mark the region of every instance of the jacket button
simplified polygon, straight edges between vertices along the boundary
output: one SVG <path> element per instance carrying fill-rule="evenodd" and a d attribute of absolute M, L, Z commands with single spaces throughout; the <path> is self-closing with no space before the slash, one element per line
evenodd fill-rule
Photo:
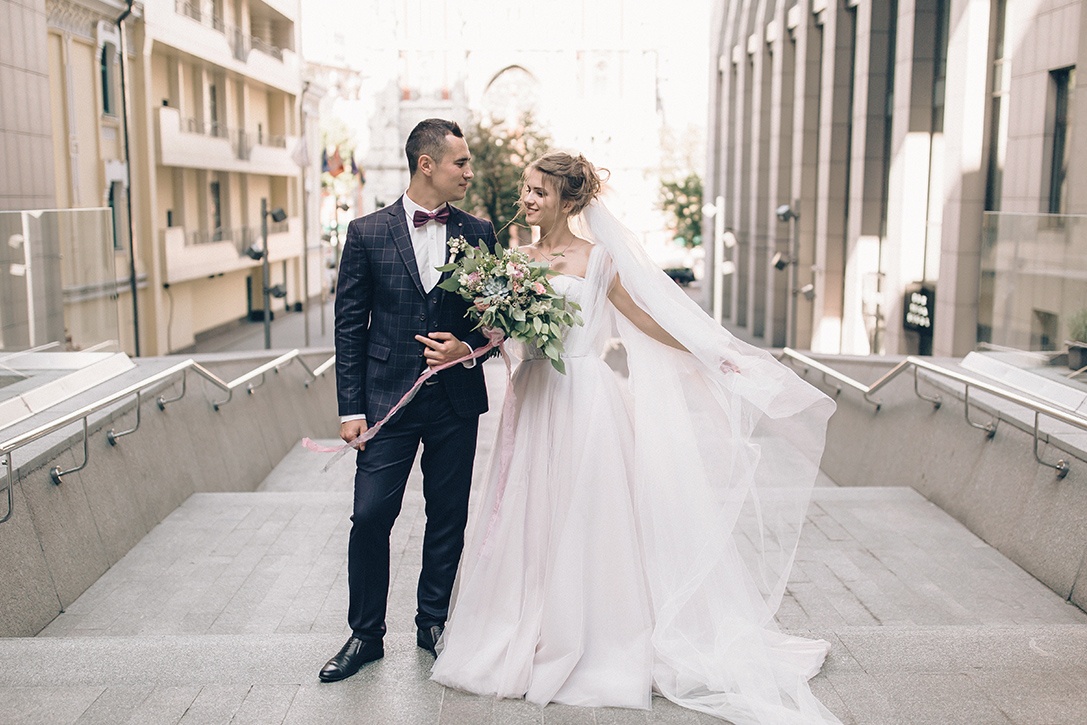
<path fill-rule="evenodd" d="M 424 315 L 420 315 L 419 317 L 420 321 L 424 321 L 426 320 L 426 316 Z"/>

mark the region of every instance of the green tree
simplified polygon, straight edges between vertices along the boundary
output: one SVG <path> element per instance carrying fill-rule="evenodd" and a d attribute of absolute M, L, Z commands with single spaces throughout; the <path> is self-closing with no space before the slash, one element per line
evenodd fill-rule
<path fill-rule="evenodd" d="M 673 230 L 677 239 L 681 240 L 687 248 L 701 245 L 702 204 L 703 192 L 702 180 L 698 174 L 691 173 L 681 181 L 661 181 L 660 206 L 671 217 Z"/>
<path fill-rule="evenodd" d="M 489 219 L 495 227 L 500 244 L 509 247 L 511 225 L 519 212 L 517 204 L 520 194 L 521 178 L 525 165 L 550 150 L 550 138 L 545 132 L 537 128 L 531 115 L 526 113 L 515 124 L 507 124 L 484 118 L 476 118 L 464 132 L 473 157 L 472 164 L 475 174 L 464 203 L 472 212 Z"/>

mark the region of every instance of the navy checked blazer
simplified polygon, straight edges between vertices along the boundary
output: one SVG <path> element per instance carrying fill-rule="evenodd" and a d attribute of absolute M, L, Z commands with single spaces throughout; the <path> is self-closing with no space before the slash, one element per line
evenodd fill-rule
<path fill-rule="evenodd" d="M 413 337 L 436 331 L 448 331 L 477 350 L 488 342 L 482 333 L 472 330 L 474 324 L 466 315 L 469 304 L 458 295 L 434 287 L 429 300 L 421 284 L 402 199 L 387 207 L 350 222 L 338 272 L 335 306 L 335 336 L 338 407 L 340 416 L 365 414 L 371 425 L 384 417 L 426 368 L 422 345 Z M 488 407 L 482 364 L 469 369 L 457 364 L 435 376 L 447 393 L 456 413 L 466 417 L 483 413 Z M 462 236 L 473 246 L 483 240 L 493 249 L 497 241 L 492 224 L 451 206 L 446 238 Z"/>

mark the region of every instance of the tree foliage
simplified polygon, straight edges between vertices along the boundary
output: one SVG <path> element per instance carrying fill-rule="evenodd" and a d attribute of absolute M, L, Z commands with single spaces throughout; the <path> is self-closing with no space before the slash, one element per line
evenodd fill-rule
<path fill-rule="evenodd" d="M 545 132 L 536 127 L 531 114 L 524 114 L 515 124 L 507 124 L 483 118 L 476 118 L 465 131 L 466 139 L 472 154 L 472 164 L 475 176 L 469 188 L 465 203 L 472 212 L 490 220 L 494 225 L 500 244 L 508 248 L 511 232 L 510 225 L 519 212 L 517 205 L 520 194 L 521 178 L 525 165 L 550 150 L 550 138 Z"/>
<path fill-rule="evenodd" d="M 681 240 L 686 247 L 699 246 L 702 241 L 701 232 L 702 220 L 703 190 L 702 180 L 698 174 L 690 173 L 682 181 L 661 181 L 660 206 L 671 218 L 672 226 L 677 240 Z"/>

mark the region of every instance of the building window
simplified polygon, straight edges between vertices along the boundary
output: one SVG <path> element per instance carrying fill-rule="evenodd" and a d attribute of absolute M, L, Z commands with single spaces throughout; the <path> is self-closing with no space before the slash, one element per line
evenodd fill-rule
<path fill-rule="evenodd" d="M 1058 318 L 1056 314 L 1046 311 L 1034 309 L 1031 324 L 1031 334 L 1030 351 L 1054 351 L 1056 347 L 1058 327 Z"/>
<path fill-rule="evenodd" d="M 1007 4 L 1007 0 L 997 0 L 993 20 L 992 61 L 990 91 L 988 161 L 985 206 L 985 211 L 999 211 L 1001 205 L 1002 181 L 1007 142 L 1007 118 L 1009 113 L 1008 98 L 1010 83 L 1010 67 L 1005 57 Z"/>
<path fill-rule="evenodd" d="M 212 222 L 212 241 L 219 241 L 223 239 L 221 200 L 220 184 L 218 180 L 210 182 L 210 195 Z"/>
<path fill-rule="evenodd" d="M 114 116 L 117 112 L 116 107 L 115 68 L 117 56 L 114 45 L 107 43 L 102 46 L 100 54 L 100 72 L 102 95 L 102 111 L 104 115 Z"/>
<path fill-rule="evenodd" d="M 222 131 L 220 124 L 217 87 L 213 84 L 208 87 L 209 101 L 209 114 L 211 130 L 211 135 L 218 137 L 223 137 L 226 135 Z"/>
<path fill-rule="evenodd" d="M 127 216 L 125 190 L 122 182 L 115 181 L 110 184 L 108 195 L 108 205 L 111 210 L 111 218 L 113 230 L 113 247 L 115 251 L 124 251 L 125 247 L 124 243 L 127 229 L 126 222 Z"/>
<path fill-rule="evenodd" d="M 1075 71 L 1074 66 L 1050 72 L 1050 85 L 1051 101 L 1049 105 L 1050 121 L 1047 135 L 1048 147 L 1047 161 L 1049 166 L 1047 175 L 1048 189 L 1046 196 L 1048 203 L 1047 211 L 1052 214 L 1061 214 L 1065 212 L 1067 197 L 1067 173 L 1070 145 L 1068 141 L 1068 133 L 1072 120 L 1073 97 L 1075 80 Z"/>

